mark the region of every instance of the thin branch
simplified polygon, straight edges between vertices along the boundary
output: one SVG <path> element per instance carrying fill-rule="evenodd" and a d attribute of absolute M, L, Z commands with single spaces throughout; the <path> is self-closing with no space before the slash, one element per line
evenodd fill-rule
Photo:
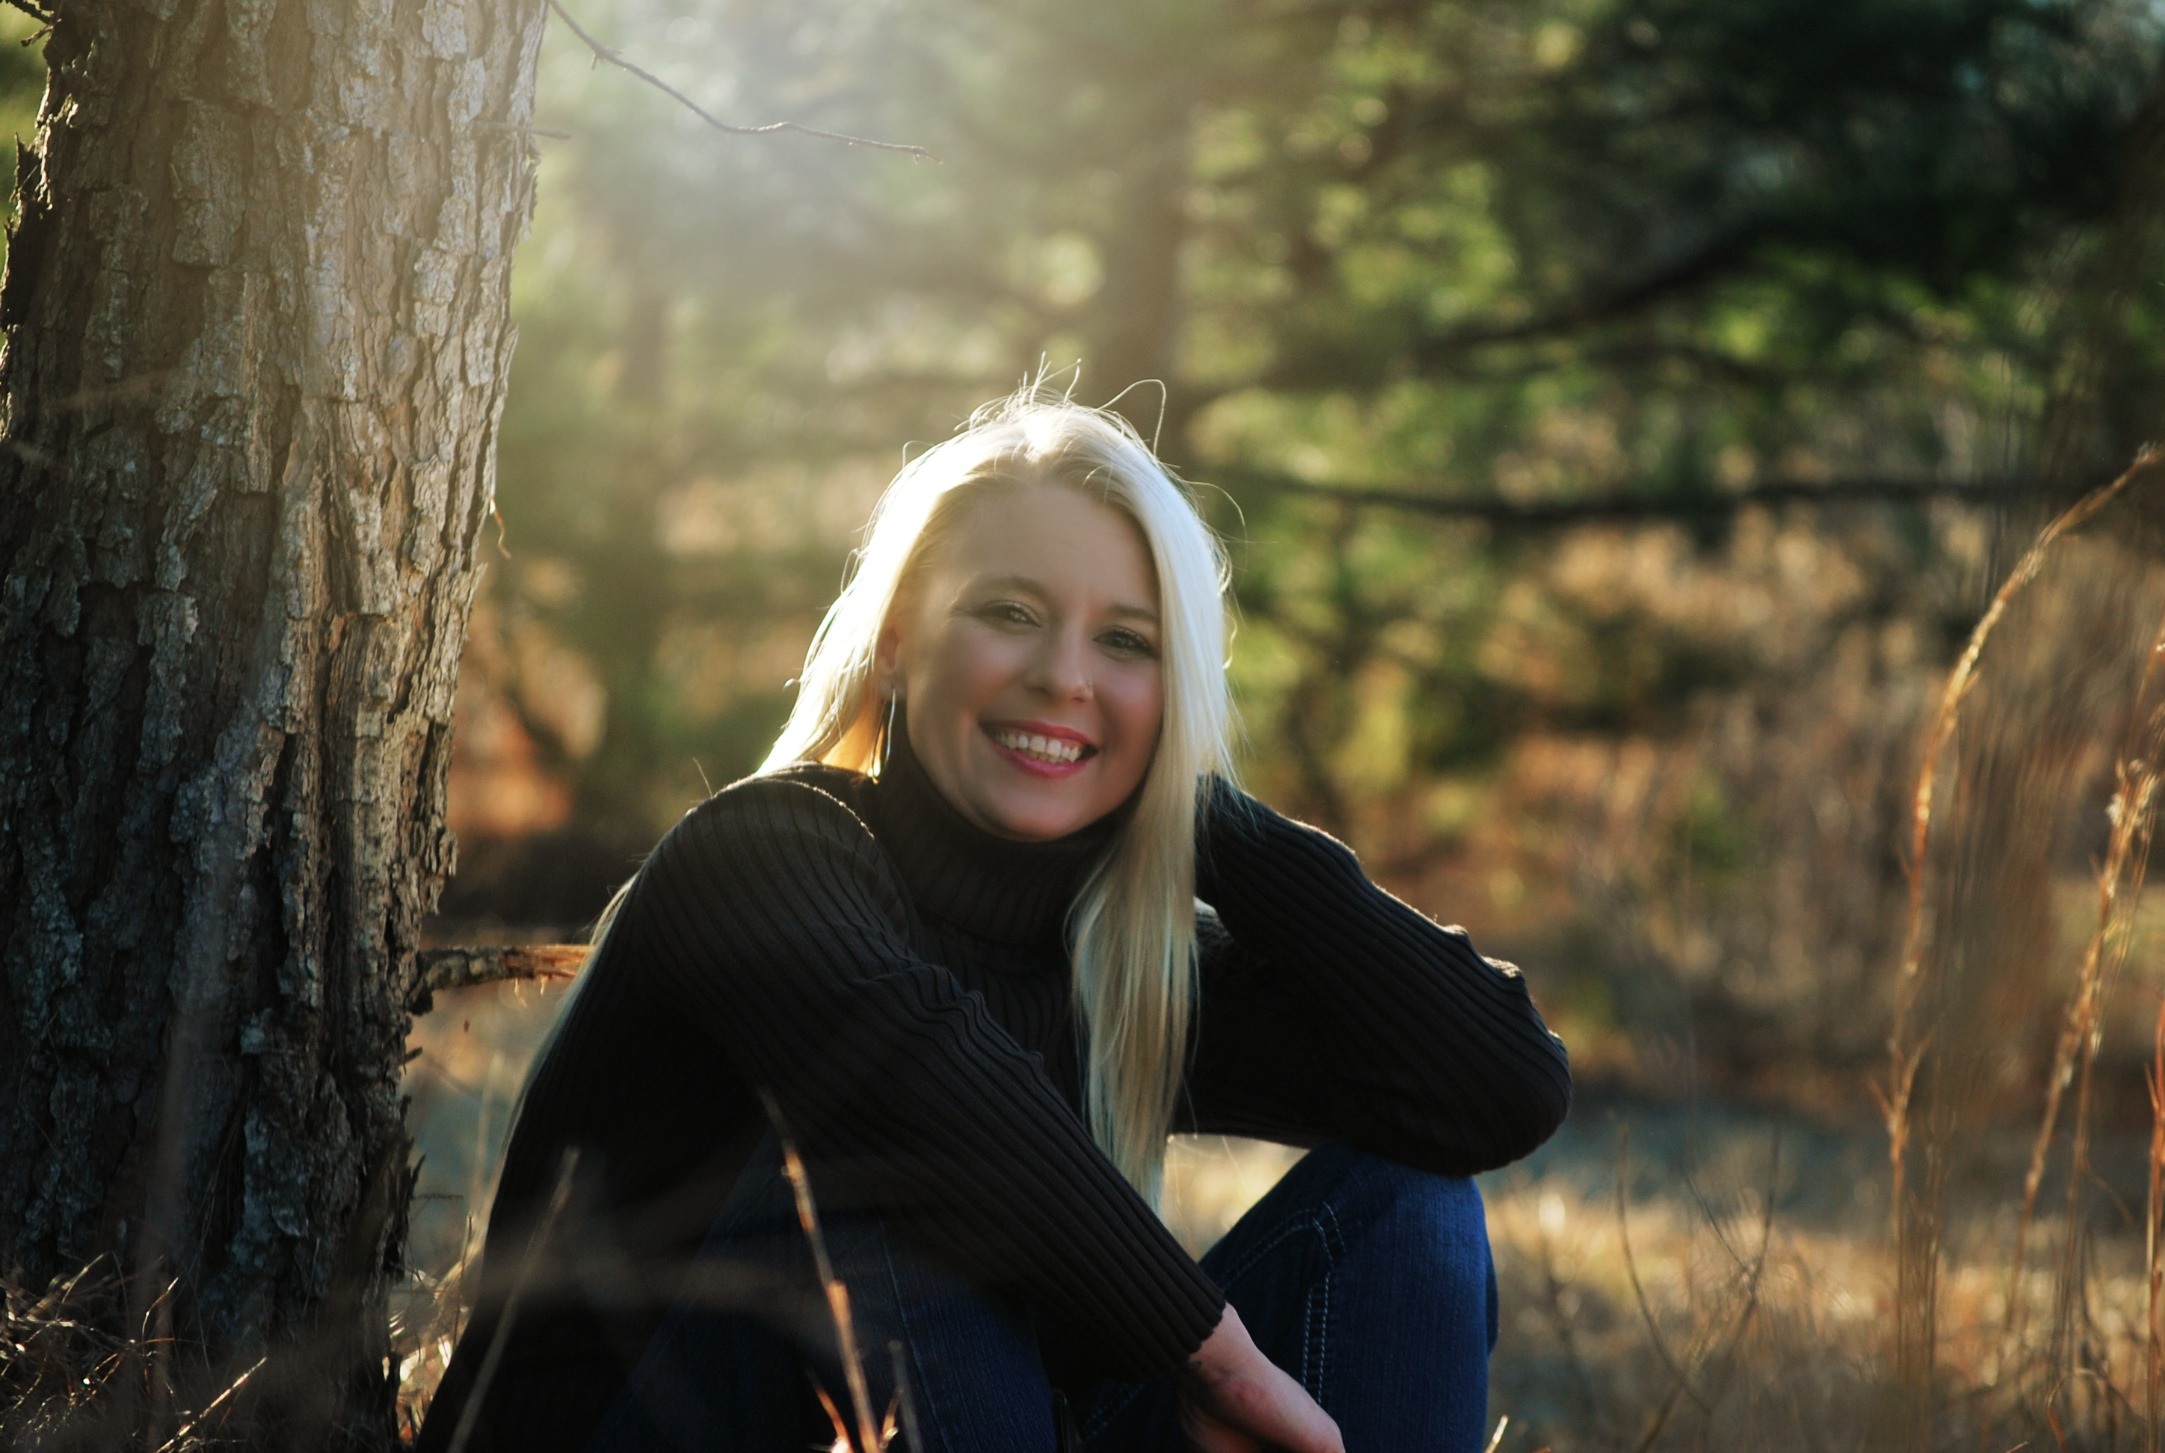
<path fill-rule="evenodd" d="M 668 95 L 716 129 L 731 135 L 752 136 L 791 132 L 848 145 L 906 154 L 920 161 L 941 161 L 931 150 L 916 145 L 886 142 L 784 121 L 755 126 L 740 126 L 724 122 L 651 72 L 630 61 L 618 51 L 602 44 L 570 14 L 559 0 L 548 0 L 549 7 L 591 51 L 596 59 L 626 70 Z M 25 0 L 6 0 L 20 5 Z"/>
<path fill-rule="evenodd" d="M 1791 504 L 1830 505 L 1951 499 L 1984 504 L 2004 502 L 2017 496 L 2019 480 L 1942 481 L 1892 478 L 1825 481 L 1776 480 L 1741 491 L 1674 496 L 1636 495 L 1520 503 L 1492 498 L 1450 496 L 1400 488 L 1328 485 L 1286 476 L 1231 469 L 1219 473 L 1232 482 L 1357 505 L 1388 508 L 1446 518 L 1476 520 L 1511 529 L 1559 528 L 1588 523 L 1723 517 L 1754 506 Z"/>
<path fill-rule="evenodd" d="M 510 133 L 555 140 L 572 140 L 576 137 L 571 132 L 559 129 L 497 121 L 483 120 L 472 123 L 475 129 Z M 15 0 L 7 0 L 8 4 Z"/>
<path fill-rule="evenodd" d="M 49 31 L 56 23 L 56 16 L 50 11 L 31 0 L 4 0 L 5 3 L 40 21 Z M 42 37 L 34 35 L 26 38 L 22 43 L 27 45 Z"/>
<path fill-rule="evenodd" d="M 1629 1124 L 1618 1122 L 1617 1218 L 1619 1238 L 1629 1282 L 1652 1347 L 1671 1375 L 1672 1387 L 1639 1446 L 1638 1453 L 1650 1448 L 1670 1416 L 1679 1395 L 1687 1397 L 1706 1414 L 1713 1410 L 1692 1384 L 1691 1377 L 1672 1352 L 1662 1332 L 1638 1273 L 1628 1226 L 1628 1186 Z"/>
<path fill-rule="evenodd" d="M 576 976 L 591 952 L 591 945 L 571 944 L 464 947 L 423 950 L 417 955 L 420 989 L 428 994 L 506 980 L 567 980 Z"/>
<path fill-rule="evenodd" d="M 481 1364 L 450 1439 L 450 1453 L 462 1453 L 473 1433 L 488 1388 L 500 1365 L 524 1289 L 541 1267 L 550 1233 L 570 1198 L 580 1151 L 574 1146 L 562 1152 L 555 1186 L 542 1218 L 529 1239 L 517 1275 L 508 1290 Z"/>
<path fill-rule="evenodd" d="M 1676 293 L 1690 291 L 1717 278 L 1750 255 L 1767 234 L 1764 224 L 1754 221 L 1737 227 L 1647 275 L 1573 301 L 1530 319 L 1514 322 L 1471 323 L 1424 339 L 1416 346 L 1416 359 L 1427 361 L 1448 356 L 1462 349 L 1490 346 L 1579 331 L 1642 311 Z"/>

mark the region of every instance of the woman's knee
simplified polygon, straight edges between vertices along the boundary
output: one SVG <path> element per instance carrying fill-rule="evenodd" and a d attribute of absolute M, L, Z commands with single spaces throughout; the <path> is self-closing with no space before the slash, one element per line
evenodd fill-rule
<path fill-rule="evenodd" d="M 1349 1446 L 1463 1449 L 1478 1447 L 1485 1411 L 1488 1361 L 1497 1328 L 1495 1284 L 1480 1193 L 1472 1180 L 1420 1171 L 1340 1143 L 1313 1150 L 1205 1258 L 1266 1354 L 1293 1373 L 1340 1422 Z"/>
<path fill-rule="evenodd" d="M 1477 1184 L 1469 1177 L 1444 1175 L 1414 1168 L 1344 1144 L 1329 1144 L 1312 1153 L 1296 1171 L 1313 1163 L 1311 1192 L 1341 1244 L 1337 1251 L 1342 1268 L 1366 1262 L 1410 1292 L 1432 1294 L 1476 1313 L 1491 1347 L 1497 1334 L 1495 1277 L 1483 1203 Z"/>
<path fill-rule="evenodd" d="M 1418 1169 L 1342 1143 L 1330 1143 L 1312 1152 L 1287 1176 L 1287 1182 L 1305 1181 L 1303 1199 L 1330 1206 L 1349 1234 L 1402 1236 L 1446 1254 L 1477 1249 L 1485 1260 L 1487 1245 L 1485 1210 L 1477 1184 L 1469 1177 L 1443 1175 Z"/>

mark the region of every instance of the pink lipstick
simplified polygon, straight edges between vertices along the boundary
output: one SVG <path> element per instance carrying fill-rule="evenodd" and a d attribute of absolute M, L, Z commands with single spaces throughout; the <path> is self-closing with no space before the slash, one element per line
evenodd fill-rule
<path fill-rule="evenodd" d="M 1088 737 L 1075 729 L 1037 720 L 987 722 L 981 729 L 999 756 L 1018 768 L 1039 778 L 1062 779 L 1075 775 L 1098 751 Z"/>

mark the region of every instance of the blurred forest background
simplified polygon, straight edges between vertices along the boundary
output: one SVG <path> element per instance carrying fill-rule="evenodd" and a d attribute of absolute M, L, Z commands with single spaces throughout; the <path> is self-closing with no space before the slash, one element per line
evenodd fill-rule
<path fill-rule="evenodd" d="M 553 29 L 543 77 L 542 208 L 517 276 L 521 341 L 503 438 L 500 548 L 468 650 L 449 918 L 568 930 L 583 924 L 685 806 L 754 765 L 785 713 L 791 678 L 873 498 L 905 454 L 1031 373 L 1080 361 L 1080 398 L 1115 397 L 1205 495 L 1236 556 L 1236 675 L 1257 789 L 1351 840 L 1381 876 L 1537 964 L 1540 992 L 1593 1060 L 1629 1059 L 1646 997 L 1688 1001 L 1702 1070 L 1784 1085 L 1878 1063 L 1903 901 L 1898 849 L 1922 716 L 2002 569 L 2047 508 L 2116 473 L 2154 424 L 2164 363 L 2154 277 L 2126 278 L 2154 223 L 2160 17 L 2145 3 L 1931 0 L 1834 6 L 1763 0 L 1540 4 L 744 3 L 584 5 L 584 22 L 725 117 L 799 122 L 930 147 L 939 166 L 790 136 L 730 140 Z M 2090 840 L 2078 833 L 2053 866 L 2081 873 Z"/>
<path fill-rule="evenodd" d="M 2112 934 L 2137 967 L 2091 995 L 2100 1066 L 2028 1172 L 2093 932 L 2121 749 L 2164 590 L 2145 485 L 2060 551 L 2001 631 L 1944 765 L 1945 862 L 1924 906 L 1935 969 L 1913 984 L 1904 1044 L 1933 1043 L 1904 1122 L 1911 1209 L 1892 1223 L 1884 1104 L 1908 923 L 1911 795 L 1946 675 L 1999 583 L 2048 517 L 2127 466 L 2164 406 L 2165 14 L 2145 0 L 1559 0 L 1555 3 L 948 0 L 586 0 L 580 22 L 730 121 L 790 121 L 930 148 L 939 165 L 792 136 L 725 138 L 553 27 L 543 65 L 540 212 L 515 279 L 521 335 L 502 438 L 500 545 L 466 654 L 445 942 L 574 937 L 678 813 L 759 761 L 872 500 L 906 455 L 1048 364 L 1088 402 L 1116 401 L 1202 491 L 1233 551 L 1247 774 L 1262 796 L 1347 838 L 1398 893 L 1523 964 L 1579 1067 L 1580 1109 L 1558 1144 L 1488 1186 L 1508 1301 L 1494 1405 L 1508 1447 L 2157 1445 L 2156 1253 L 2144 1254 L 2148 1058 L 2159 982 L 2130 916 Z M 416 1097 L 444 1115 L 423 1185 L 447 1263 L 467 1235 L 525 1058 L 554 991 L 487 990 L 422 1022 Z M 1185 1145 L 1175 1223 L 1199 1247 L 1269 1184 L 1283 1151 Z"/>
<path fill-rule="evenodd" d="M 542 67 L 541 204 L 515 278 L 520 339 L 502 437 L 498 544 L 465 658 L 452 810 L 461 850 L 438 932 L 460 944 L 575 938 L 675 816 L 760 760 L 870 504 L 905 455 L 1044 366 L 1153 434 L 1232 545 L 1249 785 L 1354 843 L 1380 881 L 1527 971 L 1579 1069 L 1581 1106 L 1557 1146 L 1487 1182 L 1508 1301 L 1494 1405 L 1506 1448 L 2159 1446 L 2161 1374 L 2150 1063 L 2161 979 L 2137 893 L 2148 828 L 2123 769 L 2156 691 L 2144 674 L 2164 597 L 2165 480 L 2142 481 L 2053 554 L 1998 627 L 1941 768 L 1933 854 L 1911 953 L 1912 794 L 1949 669 L 2037 528 L 2165 433 L 2165 12 L 2150 0 L 1096 0 L 567 0 L 584 26 L 731 121 L 790 121 L 929 148 L 939 164 L 791 135 L 726 138 L 552 26 Z M 446 996 L 417 1028 L 416 1109 L 424 1166 L 410 1372 L 423 1399 L 507 1107 L 556 990 L 513 986 Z M 1180 1228 L 1199 1245 L 1268 1184 L 1274 1152 L 1190 1145 Z M 36 50 L 1 44 L 6 119 L 29 133 Z M 1915 1163 L 1898 1215 L 1889 1170 Z"/>
<path fill-rule="evenodd" d="M 939 165 L 792 136 L 725 138 L 553 28 L 544 64 L 541 210 L 515 281 L 522 334 L 502 441 L 501 543 L 466 655 L 446 942 L 575 934 L 678 813 L 760 760 L 868 507 L 905 455 L 1046 365 L 1153 434 L 1232 544 L 1239 623 L 1233 663 L 1252 787 L 1349 840 L 1396 892 L 1525 965 L 1580 1074 L 1580 1110 L 1555 1147 L 1489 1182 L 1508 1305 L 1494 1404 L 1509 1447 L 2159 1445 L 2157 1250 L 2144 1248 L 2149 1059 L 2159 982 L 2131 913 L 2098 924 L 2119 768 L 2165 586 L 2145 483 L 2061 550 L 2004 623 L 1943 766 L 1944 862 L 1921 903 L 1925 964 L 1904 983 L 1913 789 L 1946 675 L 2003 577 L 2048 517 L 2124 469 L 2165 406 L 2165 14 L 2147 0 L 1283 0 L 587 1 L 581 23 L 733 122 L 791 121 L 930 148 Z M 531 987 L 424 1025 L 425 1100 L 481 1108 L 470 1151 L 437 1152 L 446 1256 L 469 1219 L 541 1008 Z M 1187 1145 L 1175 1224 L 1199 1247 L 1269 1183 L 1282 1151 Z M 2040 1137 L 2048 1089 L 2071 1078 L 2082 1090 Z M 1889 1035 L 1919 1068 L 1903 1097 Z"/>

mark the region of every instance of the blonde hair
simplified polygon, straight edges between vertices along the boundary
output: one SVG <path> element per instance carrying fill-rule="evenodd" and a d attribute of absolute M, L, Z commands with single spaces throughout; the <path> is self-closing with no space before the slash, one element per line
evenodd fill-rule
<path fill-rule="evenodd" d="M 887 704 L 874 677 L 877 642 L 900 597 L 972 497 L 985 489 L 1045 484 L 1077 489 L 1132 518 L 1148 546 L 1158 583 L 1164 711 L 1156 750 L 1129 817 L 1079 894 L 1068 921 L 1076 1012 L 1088 1046 L 1084 1112 L 1093 1139 L 1153 1206 L 1159 1202 L 1166 1142 L 1180 1090 L 1196 993 L 1194 877 L 1197 794 L 1206 774 L 1229 774 L 1232 713 L 1225 677 L 1225 556 L 1185 490 L 1126 420 L 1027 388 L 974 414 L 965 429 L 905 464 L 877 503 L 847 582 L 818 628 L 807 656 L 795 705 L 760 772 L 807 760 L 876 775 Z"/>

